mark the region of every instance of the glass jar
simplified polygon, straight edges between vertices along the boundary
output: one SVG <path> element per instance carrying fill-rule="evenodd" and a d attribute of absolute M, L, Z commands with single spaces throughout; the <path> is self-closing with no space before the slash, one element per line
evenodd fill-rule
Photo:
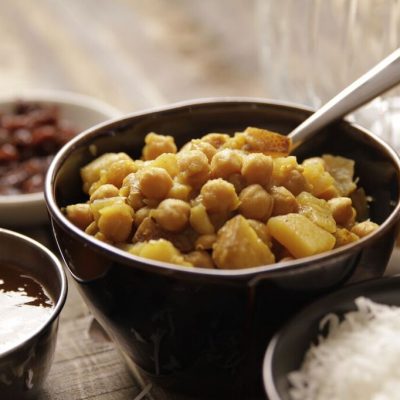
<path fill-rule="evenodd" d="M 400 43 L 400 0 L 257 0 L 256 11 L 258 22 L 260 56 L 266 97 L 300 103 L 316 108 L 320 106 L 398 47 Z M 349 117 L 382 137 L 400 151 L 400 88 L 395 88 L 387 94 L 363 107 Z"/>

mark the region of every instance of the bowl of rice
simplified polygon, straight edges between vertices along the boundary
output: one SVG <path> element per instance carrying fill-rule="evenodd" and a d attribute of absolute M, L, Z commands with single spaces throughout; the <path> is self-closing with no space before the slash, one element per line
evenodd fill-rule
<path fill-rule="evenodd" d="M 320 400 L 324 399 L 357 400 L 396 400 L 400 391 L 400 372 L 397 367 L 400 356 L 400 298 L 399 294 L 400 284 L 400 276 L 375 279 L 346 287 L 318 300 L 304 309 L 286 324 L 273 338 L 268 345 L 263 366 L 263 377 L 265 390 L 270 400 Z"/>

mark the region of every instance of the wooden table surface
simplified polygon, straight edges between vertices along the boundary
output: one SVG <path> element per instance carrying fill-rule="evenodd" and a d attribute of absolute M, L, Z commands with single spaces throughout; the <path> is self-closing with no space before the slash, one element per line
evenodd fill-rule
<path fill-rule="evenodd" d="M 0 93 L 14 93 L 31 88 L 68 90 L 94 96 L 126 112 L 193 98 L 217 96 L 265 96 L 258 60 L 253 0 L 135 0 L 34 0 L 0 1 Z M 58 342 L 53 366 L 39 398 L 45 400 L 97 399 L 102 400 L 154 400 L 165 398 L 155 387 L 145 394 L 149 387 L 133 379 L 119 354 L 112 344 L 96 336 L 97 330 L 90 330 L 93 319 L 70 280 L 68 299 L 60 318 Z M 43 228 L 24 232 L 52 245 L 51 240 L 43 234 Z"/>
<path fill-rule="evenodd" d="M 253 0 L 167 0 L 68 0 L 0 1 L 0 93 L 18 93 L 27 89 L 61 89 L 90 95 L 109 103 L 124 113 L 192 98 L 219 96 L 263 96 L 263 90 L 259 70 L 253 4 Z M 133 378 L 113 345 L 103 340 L 97 340 L 88 332 L 93 319 L 71 280 L 68 297 L 60 319 L 58 342 L 53 366 L 40 396 L 40 400 L 61 400 L 90 399 L 109 400 L 158 399 L 164 397 L 154 388 L 145 396 L 138 381 Z M 51 245 L 41 229 L 25 232 Z"/>

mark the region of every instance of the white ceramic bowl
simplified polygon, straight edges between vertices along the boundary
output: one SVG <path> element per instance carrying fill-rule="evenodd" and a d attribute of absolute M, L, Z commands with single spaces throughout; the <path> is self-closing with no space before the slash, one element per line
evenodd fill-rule
<path fill-rule="evenodd" d="M 0 112 L 10 112 L 15 104 L 16 100 L 21 100 L 32 101 L 40 104 L 47 105 L 53 104 L 59 107 L 61 118 L 71 122 L 78 133 L 107 120 L 121 116 L 121 112 L 109 105 L 99 100 L 88 96 L 70 92 L 47 90 L 32 90 L 16 93 L 4 96 L 0 96 Z M 45 223 L 48 219 L 43 192 L 15 195 L 0 195 L 0 227 L 23 228 Z"/>

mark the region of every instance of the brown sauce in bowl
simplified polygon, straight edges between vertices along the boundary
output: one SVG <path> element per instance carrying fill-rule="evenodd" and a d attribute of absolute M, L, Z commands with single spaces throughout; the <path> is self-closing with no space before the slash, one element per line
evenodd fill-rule
<path fill-rule="evenodd" d="M 45 288 L 34 278 L 27 275 L 16 266 L 7 264 L 1 264 L 0 270 L 0 354 L 10 349 L 14 346 L 22 342 L 43 325 L 48 319 L 54 307 L 54 302 L 46 292 Z"/>

